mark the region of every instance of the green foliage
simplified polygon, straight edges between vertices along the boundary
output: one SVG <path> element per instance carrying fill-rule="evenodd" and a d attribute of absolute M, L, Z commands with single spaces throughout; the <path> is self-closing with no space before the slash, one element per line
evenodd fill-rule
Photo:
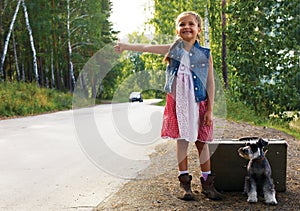
<path fill-rule="evenodd" d="M 267 0 L 265 1 L 230 1 L 227 12 L 228 18 L 228 27 L 226 32 L 228 36 L 228 61 L 230 69 L 230 93 L 237 99 L 246 103 L 258 112 L 269 113 L 280 113 L 291 110 L 300 110 L 299 68 L 298 54 L 300 50 L 299 41 L 299 13 L 300 5 L 299 1 L 294 0 L 290 1 L 277 1 Z"/>
<path fill-rule="evenodd" d="M 296 119 L 298 120 L 294 120 L 289 123 L 289 127 L 297 133 L 300 134 L 300 118 Z"/>
<path fill-rule="evenodd" d="M 150 90 L 152 89 L 148 90 L 142 92 L 143 99 L 165 99 L 166 93 L 162 91 L 152 90 Z"/>
<path fill-rule="evenodd" d="M 116 32 L 112 30 L 112 24 L 109 20 L 112 5 L 111 1 L 107 0 L 96 1 L 92 0 L 70 0 L 70 41 L 72 48 L 72 58 L 69 58 L 68 48 L 67 13 L 67 1 L 53 0 L 26 0 L 27 9 L 35 47 L 37 55 L 38 71 L 40 78 L 39 84 L 43 87 L 48 87 L 63 91 L 66 90 L 72 90 L 71 87 L 69 59 L 73 62 L 75 78 L 77 78 L 84 65 L 93 54 L 106 44 L 116 40 Z M 32 50 L 30 47 L 30 42 L 28 32 L 26 28 L 24 15 L 22 6 L 21 6 L 14 26 L 14 30 L 11 37 L 5 63 L 3 75 L 0 76 L 0 81 L 17 81 L 30 82 L 34 81 Z M 0 52 L 3 53 L 4 42 L 18 1 L 6 1 L 0 4 L 0 40 Z M 17 72 L 17 65 L 21 71 Z"/>
<path fill-rule="evenodd" d="M 5 82 L 0 84 L 0 117 L 6 117 L 23 116 L 39 114 L 47 112 L 51 112 L 61 110 L 70 109 L 72 106 L 72 95 L 56 91 L 52 89 L 39 88 L 36 84 L 22 83 L 15 83 Z"/>
<path fill-rule="evenodd" d="M 165 35 L 175 35 L 175 22 L 177 17 L 181 12 L 188 11 L 195 11 L 201 15 L 203 17 L 204 17 L 205 11 L 205 5 L 207 4 L 207 0 L 188 0 L 190 1 L 182 0 L 165 0 L 167 1 L 154 0 L 154 15 L 153 19 L 151 19 L 149 23 L 153 25 L 155 27 L 156 33 L 156 34 Z"/>
<path fill-rule="evenodd" d="M 147 23 L 155 27 L 154 39 L 150 40 L 143 34 L 134 33 L 129 36 L 129 42 L 136 43 L 143 43 L 162 44 L 171 43 L 175 37 L 175 19 L 179 13 L 189 10 L 196 11 L 204 18 L 207 7 L 209 22 L 210 44 L 214 60 L 215 71 L 222 79 L 221 62 L 222 32 L 227 34 L 227 54 L 226 60 L 228 65 L 230 101 L 243 105 L 260 115 L 267 116 L 274 113 L 281 115 L 284 111 L 295 110 L 300 110 L 300 73 L 299 69 L 300 35 L 299 15 L 300 3 L 296 0 L 288 0 L 241 1 L 233 0 L 227 1 L 227 7 L 221 8 L 222 1 L 210 0 L 168 0 L 162 1 L 154 0 L 154 17 Z M 67 47 L 67 31 L 66 27 L 67 15 L 66 1 L 26 0 L 27 7 L 38 58 L 38 69 L 42 87 L 48 87 L 63 90 L 69 90 L 70 83 Z M 119 63 L 112 67 L 112 71 L 107 72 L 100 86 L 96 81 L 100 77 L 95 70 L 87 80 L 87 88 L 83 94 L 92 98 L 113 99 L 117 90 L 123 90 L 123 99 L 131 90 L 135 91 L 140 90 L 147 96 L 159 96 L 163 86 L 165 65 L 162 61 L 164 57 L 157 55 L 125 52 Z M 116 33 L 112 29 L 112 25 L 108 20 L 111 10 L 111 1 L 74 0 L 70 1 L 71 15 L 71 33 L 72 57 L 76 78 L 87 60 L 106 44 L 116 40 Z M 33 81 L 34 77 L 32 62 L 32 55 L 28 33 L 26 29 L 23 11 L 20 9 L 9 46 L 4 69 L 4 75 L 0 78 L 5 81 Z M 4 1 L 9 3 L 0 4 L 1 34 L 0 52 L 3 52 L 3 45 L 17 1 Z M 24 108 L 12 109 L 13 103 L 2 107 L 6 112 L 10 110 L 18 114 L 17 110 L 27 110 L 27 114 L 40 108 L 30 109 Z M 225 12 L 227 24 L 224 30 L 222 27 L 221 12 Z M 12 100 L 1 89 L 2 102 Z M 23 93 L 16 92 L 15 96 L 29 100 L 34 105 L 33 100 L 25 97 Z M 31 95 L 36 97 L 38 102 L 44 102 L 44 98 L 37 95 Z M 17 73 L 16 64 L 22 72 Z M 10 83 L 6 83 L 1 85 L 6 87 Z"/>
<path fill-rule="evenodd" d="M 147 96 L 161 96 L 161 91 L 163 87 L 164 83 L 165 69 L 165 64 L 162 63 L 163 59 L 163 56 L 151 54 L 127 51 L 125 51 L 121 56 L 118 63 L 113 66 L 111 72 L 110 70 L 103 80 L 101 90 L 102 90 L 101 94 L 96 97 L 103 99 L 114 99 L 114 101 L 128 101 L 128 97 L 131 92 L 136 91 L 142 92 Z M 155 38 L 151 40 L 142 33 L 140 34 L 135 32 L 127 36 L 130 43 L 157 43 L 161 42 L 161 37 Z"/>
<path fill-rule="evenodd" d="M 229 120 L 240 121 L 244 121 L 249 122 L 253 124 L 261 124 L 266 123 L 268 115 L 265 113 L 257 113 L 253 108 L 251 105 L 248 105 L 240 101 L 236 101 L 229 97 L 227 97 L 227 102 L 226 100 L 227 106 L 227 117 Z"/>
<path fill-rule="evenodd" d="M 300 4 L 298 0 L 282 0 L 274 1 L 270 0 L 262 1 L 238 1 L 232 0 L 227 2 L 226 6 L 222 8 L 222 1 L 211 0 L 207 1 L 178 1 L 168 0 L 163 2 L 156 0 L 154 2 L 155 11 L 153 19 L 149 22 L 154 26 L 157 34 L 175 35 L 175 19 L 178 14 L 186 10 L 193 10 L 197 12 L 204 18 L 205 16 L 205 8 L 208 7 L 209 17 L 210 44 L 214 60 L 214 68 L 221 79 L 222 77 L 221 65 L 222 57 L 221 53 L 222 41 L 222 32 L 226 33 L 227 41 L 227 56 L 225 59 L 228 65 L 229 85 L 228 93 L 232 102 L 237 102 L 245 105 L 258 115 L 268 116 L 273 113 L 279 114 L 291 110 L 295 111 L 300 110 L 300 85 L 299 56 L 300 48 L 299 44 L 300 36 L 299 14 Z M 225 12 L 226 18 L 226 26 L 222 30 L 222 21 L 221 12 Z M 159 63 L 153 62 L 152 66 Z"/>
<path fill-rule="evenodd" d="M 269 127 L 282 131 L 295 137 L 300 140 L 300 119 L 294 120 L 291 121 L 291 119 L 287 121 L 286 119 L 282 119 L 282 118 L 278 116 L 277 118 L 270 116 L 267 112 L 265 113 L 255 111 L 252 107 L 242 102 L 233 100 L 232 96 L 227 96 L 227 102 L 226 100 L 227 108 L 227 119 L 232 121 L 243 122 L 247 122 L 251 124 L 267 127 Z"/>

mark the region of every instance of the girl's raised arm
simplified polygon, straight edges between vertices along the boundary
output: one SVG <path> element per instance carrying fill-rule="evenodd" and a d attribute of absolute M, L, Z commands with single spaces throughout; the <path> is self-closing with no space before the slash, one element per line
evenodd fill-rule
<path fill-rule="evenodd" d="M 157 45 L 139 44 L 133 44 L 121 43 L 119 42 L 114 48 L 117 53 L 121 53 L 125 50 L 140 52 L 145 52 L 157 54 L 165 55 L 168 51 L 170 47 L 170 44 L 164 45 Z"/>

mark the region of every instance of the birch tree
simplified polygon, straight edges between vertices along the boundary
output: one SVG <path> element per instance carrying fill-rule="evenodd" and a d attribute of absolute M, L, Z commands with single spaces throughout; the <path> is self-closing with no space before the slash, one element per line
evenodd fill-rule
<path fill-rule="evenodd" d="M 208 48 L 210 47 L 209 31 L 209 17 L 208 6 L 208 2 L 207 0 L 205 12 L 204 28 L 204 37 L 205 47 L 209 47 Z"/>
<path fill-rule="evenodd" d="M 72 93 L 75 87 L 75 82 L 74 69 L 72 59 L 72 52 L 71 41 L 70 24 L 70 0 L 67 0 L 67 25 L 68 43 L 68 60 L 69 66 L 68 64 L 69 69 L 70 81 L 70 90 Z"/>
<path fill-rule="evenodd" d="M 8 33 L 5 40 L 4 45 L 3 53 L 1 58 L 0 71 L 0 76 L 4 75 L 3 74 L 5 60 L 8 47 L 10 38 L 14 25 L 19 9 L 21 1 L 22 0 L 18 0 L 18 2 L 12 19 L 11 24 L 10 24 Z"/>
<path fill-rule="evenodd" d="M 25 18 L 26 26 L 29 34 L 30 42 L 31 47 L 33 56 L 33 68 L 35 75 L 36 82 L 38 83 L 39 86 L 39 76 L 37 66 L 36 52 L 34 44 L 34 41 L 31 28 L 30 26 L 29 19 L 27 11 L 27 8 L 25 4 L 25 0 L 21 0 L 22 2 L 23 9 Z"/>
<path fill-rule="evenodd" d="M 15 37 L 13 33 L 13 45 L 14 53 L 15 63 L 17 75 L 17 79 L 19 82 L 20 78 L 20 72 L 18 60 L 18 56 L 17 51 Z"/>
<path fill-rule="evenodd" d="M 107 0 L 96 1 L 92 0 L 76 0 L 72 1 L 50 0 L 0 0 L 0 78 L 3 80 L 8 80 L 6 73 L 11 72 L 10 81 L 19 80 L 29 82 L 37 81 L 39 85 L 57 89 L 58 90 L 68 90 L 72 91 L 76 82 L 76 78 L 84 65 L 93 54 L 106 44 L 111 42 L 117 36 L 113 33 L 112 24 L 108 21 L 111 11 L 111 2 Z M 21 16 L 19 10 L 22 9 Z M 12 35 L 14 29 L 14 38 Z"/>

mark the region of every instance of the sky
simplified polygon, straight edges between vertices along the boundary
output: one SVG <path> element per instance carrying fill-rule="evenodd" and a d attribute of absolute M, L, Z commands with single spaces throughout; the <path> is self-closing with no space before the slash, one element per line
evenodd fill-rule
<path fill-rule="evenodd" d="M 149 5 L 150 0 L 111 0 L 113 5 L 112 6 L 112 13 L 110 19 L 110 20 L 113 24 L 113 29 L 117 31 L 120 31 L 119 36 L 120 39 L 124 38 L 126 35 L 136 31 L 140 32 L 143 31 L 144 27 L 144 23 L 150 15 L 149 12 L 147 14 L 144 10 L 145 6 Z"/>

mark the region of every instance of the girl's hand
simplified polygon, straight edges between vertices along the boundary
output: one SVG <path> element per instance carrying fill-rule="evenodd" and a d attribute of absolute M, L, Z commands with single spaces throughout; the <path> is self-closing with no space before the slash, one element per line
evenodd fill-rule
<path fill-rule="evenodd" d="M 118 41 L 117 45 L 114 46 L 114 48 L 115 52 L 120 54 L 121 53 L 124 51 L 124 44 L 119 41 Z"/>
<path fill-rule="evenodd" d="M 207 126 L 211 126 L 213 122 L 213 115 L 211 111 L 206 111 L 205 115 L 204 116 L 204 125 Z"/>

